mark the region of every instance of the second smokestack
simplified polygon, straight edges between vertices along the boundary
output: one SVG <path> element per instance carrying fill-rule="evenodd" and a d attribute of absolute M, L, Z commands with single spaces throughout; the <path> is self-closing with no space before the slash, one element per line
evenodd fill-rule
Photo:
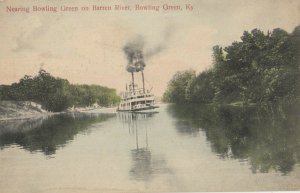
<path fill-rule="evenodd" d="M 141 72 L 142 76 L 143 90 L 144 95 L 145 93 L 145 87 L 144 78 L 144 74 L 142 70 Z"/>

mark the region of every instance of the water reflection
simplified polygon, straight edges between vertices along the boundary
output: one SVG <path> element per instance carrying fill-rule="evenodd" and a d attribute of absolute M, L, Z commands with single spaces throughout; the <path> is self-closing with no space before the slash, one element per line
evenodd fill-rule
<path fill-rule="evenodd" d="M 103 114 L 99 115 L 95 114 L 62 114 L 46 117 L 42 117 L 33 119 L 19 120 L 4 121 L 0 122 L 0 147 L 1 149 L 12 144 L 16 144 L 27 150 L 32 151 L 41 151 L 46 155 L 50 155 L 55 154 L 58 147 L 62 147 L 70 141 L 73 140 L 75 135 L 86 130 L 90 125 L 95 123 L 104 121 L 113 115 Z"/>
<path fill-rule="evenodd" d="M 139 181 L 148 181 L 152 179 L 155 175 L 162 174 L 170 173 L 172 171 L 167 167 L 167 163 L 164 156 L 156 154 L 152 152 L 150 146 L 149 148 L 151 142 L 148 132 L 151 131 L 151 125 L 150 127 L 151 120 L 157 112 L 151 113 L 119 113 L 118 116 L 120 120 L 121 120 L 123 124 L 128 126 L 129 132 L 130 135 L 134 136 L 136 147 L 131 150 L 132 166 L 129 172 L 131 179 Z"/>
<path fill-rule="evenodd" d="M 272 105 L 261 107 L 241 107 L 204 105 L 202 106 L 169 106 L 168 112 L 177 118 L 176 129 L 181 135 L 196 136 L 199 134 L 200 130 L 205 132 L 207 140 L 211 145 L 212 150 L 222 159 L 230 158 L 242 161 L 247 161 L 251 166 L 252 173 L 261 172 L 268 172 L 272 170 L 279 171 L 283 174 L 287 174 L 292 171 L 295 165 L 300 162 L 300 117 L 298 105 L 282 105 L 272 106 Z"/>

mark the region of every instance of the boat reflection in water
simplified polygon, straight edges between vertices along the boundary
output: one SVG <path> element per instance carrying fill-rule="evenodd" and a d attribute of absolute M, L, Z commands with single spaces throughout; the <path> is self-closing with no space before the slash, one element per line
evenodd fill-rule
<path fill-rule="evenodd" d="M 139 113 L 119 112 L 118 115 L 119 118 L 122 122 L 124 127 L 127 126 L 129 130 L 129 134 L 135 138 L 135 148 L 131 150 L 132 165 L 129 174 L 132 180 L 143 181 L 150 181 L 155 175 L 159 175 L 171 173 L 171 170 L 167 167 L 167 163 L 165 159 L 164 155 L 156 154 L 151 151 L 151 143 L 149 139 L 151 136 L 151 130 L 150 121 L 158 112 Z"/>

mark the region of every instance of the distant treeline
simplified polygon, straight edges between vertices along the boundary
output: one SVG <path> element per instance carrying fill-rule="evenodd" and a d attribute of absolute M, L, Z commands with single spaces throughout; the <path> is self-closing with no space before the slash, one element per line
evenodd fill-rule
<path fill-rule="evenodd" d="M 250 32 L 245 31 L 240 42 L 233 42 L 231 45 L 224 48 L 217 46 L 213 47 L 213 67 L 197 75 L 193 70 L 189 70 L 181 72 L 177 72 L 169 83 L 168 87 L 163 97 L 164 101 L 176 103 L 239 103 L 243 104 L 273 102 L 283 101 L 292 102 L 299 99 L 300 87 L 300 26 L 297 26 L 291 34 L 279 28 L 273 30 L 272 32 L 269 31 L 265 34 L 262 30 L 255 29 Z"/>
<path fill-rule="evenodd" d="M 80 107 L 89 106 L 93 104 L 97 103 L 101 106 L 108 106 L 113 105 L 119 102 L 119 96 L 117 96 L 115 88 L 113 89 L 96 85 L 74 85 L 69 83 L 67 79 L 56 78 L 52 76 L 44 70 L 40 70 L 38 74 L 33 77 L 26 75 L 16 83 L 11 84 L 13 85 L 0 85 L 0 100 L 31 101 L 39 103 L 43 106 L 42 107 L 50 111 L 57 112 L 65 110 L 69 107 Z"/>

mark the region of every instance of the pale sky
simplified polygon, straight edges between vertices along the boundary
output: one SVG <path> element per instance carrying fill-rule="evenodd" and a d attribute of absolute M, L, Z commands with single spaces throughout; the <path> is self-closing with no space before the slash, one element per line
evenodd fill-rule
<path fill-rule="evenodd" d="M 131 76 L 126 70 L 127 61 L 122 49 L 126 42 L 138 35 L 145 37 L 146 42 L 145 51 L 150 50 L 162 45 L 164 49 L 157 54 L 145 59 L 146 64 L 145 73 L 147 87 L 153 87 L 154 94 L 161 96 L 174 73 L 179 70 L 192 69 L 200 72 L 211 67 L 212 46 L 217 45 L 226 46 L 239 39 L 245 30 L 250 30 L 257 28 L 265 31 L 280 27 L 291 33 L 295 26 L 300 25 L 300 0 L 194 0 L 76 0 L 25 0 L 0 0 L 0 84 L 9 84 L 16 82 L 26 74 L 35 76 L 41 67 L 54 76 L 68 79 L 71 83 L 86 84 L 97 84 L 114 88 L 119 92 L 125 89 L 125 84 L 131 80 Z M 32 6 L 48 6 L 80 6 L 105 5 L 132 5 L 132 11 L 121 11 L 55 12 L 32 12 Z M 181 5 L 184 11 L 133 11 L 135 4 L 146 5 Z M 7 12 L 7 6 L 16 7 L 29 7 L 31 12 L 17 12 L 11 13 Z M 185 11 L 185 4 L 190 4 L 194 7 L 193 11 Z M 141 80 L 140 76 L 136 76 L 137 81 Z"/>

